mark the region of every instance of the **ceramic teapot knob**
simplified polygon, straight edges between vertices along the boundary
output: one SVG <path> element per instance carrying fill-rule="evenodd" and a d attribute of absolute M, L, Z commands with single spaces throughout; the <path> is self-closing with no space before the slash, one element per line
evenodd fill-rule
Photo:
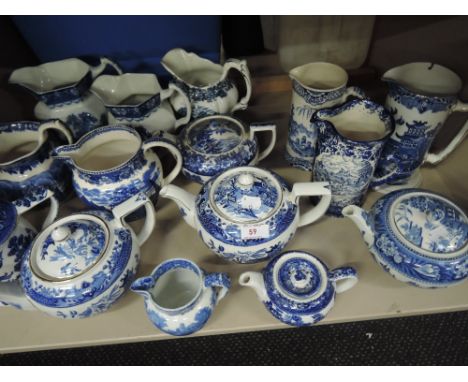
<path fill-rule="evenodd" d="M 53 230 L 51 235 L 54 242 L 60 242 L 65 240 L 69 237 L 70 233 L 71 233 L 69 228 L 61 226 L 62 227 L 58 227 Z"/>
<path fill-rule="evenodd" d="M 254 182 L 254 179 L 252 175 L 250 174 L 242 174 L 238 177 L 237 181 L 238 185 L 244 188 L 248 188 L 252 186 Z"/>

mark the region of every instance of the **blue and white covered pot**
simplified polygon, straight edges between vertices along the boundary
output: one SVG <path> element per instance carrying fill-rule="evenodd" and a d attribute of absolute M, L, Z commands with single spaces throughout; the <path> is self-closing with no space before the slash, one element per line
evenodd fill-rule
<path fill-rule="evenodd" d="M 229 290 L 231 285 L 229 276 L 225 273 L 207 273 L 190 260 L 180 258 L 176 258 L 164 262 L 157 266 L 149 276 L 140 278 L 134 281 L 131 286 L 132 291 L 143 296 L 148 317 L 157 328 L 171 335 L 182 336 L 191 334 L 201 329 L 212 315 L 214 309 Z"/>
<path fill-rule="evenodd" d="M 37 234 L 36 229 L 21 215 L 50 198 L 51 203 L 48 214 L 43 223 L 43 228 L 55 220 L 58 210 L 58 203 L 51 191 L 41 187 L 38 187 L 26 197 L 13 201 L 15 202 L 0 201 L 0 282 L 7 282 L 15 280 L 19 278 L 22 258 L 26 251 Z"/>
<path fill-rule="evenodd" d="M 70 132 L 59 120 L 41 123 L 37 122 L 25 121 L 1 124 L 0 129 L 0 198 L 4 200 L 13 201 L 20 198 L 27 197 L 29 193 L 34 193 L 37 187 L 47 188 L 53 191 L 58 198 L 63 198 L 69 189 L 70 173 L 64 164 L 54 162 L 51 157 L 53 149 L 63 143 L 63 137 L 70 145 L 73 141 Z"/>
<path fill-rule="evenodd" d="M 212 62 L 193 53 L 189 53 L 182 49 L 177 48 L 171 50 L 165 54 L 161 61 L 162 66 L 172 75 L 176 83 L 186 94 L 190 100 L 192 107 L 192 119 L 196 119 L 210 115 L 225 114 L 231 114 L 237 110 L 243 110 L 247 108 L 251 95 L 251 82 L 250 73 L 245 60 L 229 59 L 222 65 Z M 239 71 L 245 83 L 246 94 L 239 100 L 239 92 L 235 83 L 228 75 L 231 70 Z M 182 96 L 177 96 L 173 98 L 176 111 L 180 111 L 184 106 L 184 102 Z"/>
<path fill-rule="evenodd" d="M 333 307 L 336 295 L 352 288 L 358 281 L 356 269 L 349 267 L 342 267 L 331 270 L 319 259 L 308 252 L 300 251 L 288 251 L 270 261 L 261 272 L 245 272 L 240 275 L 239 280 L 240 285 L 253 288 L 269 312 L 277 319 L 289 325 L 296 326 L 305 326 L 312 325 L 323 319 Z"/>
<path fill-rule="evenodd" d="M 179 174 L 182 164 L 182 157 L 172 137 L 166 138 L 165 134 L 161 132 L 143 142 L 137 131 L 131 127 L 115 125 L 101 127 L 89 132 L 73 145 L 62 146 L 55 149 L 54 155 L 56 159 L 66 161 L 73 173 L 73 185 L 78 196 L 89 205 L 94 208 L 102 208 L 110 210 L 136 194 L 142 192 L 158 194 L 160 187 L 171 182 Z M 175 168 L 164 178 L 161 162 L 157 155 L 151 148 L 162 147 L 168 150 L 176 160 Z"/>
<path fill-rule="evenodd" d="M 120 75 L 103 75 L 98 77 L 91 86 L 91 91 L 99 97 L 106 106 L 108 124 L 123 124 L 135 127 L 142 127 L 150 134 L 160 131 L 172 132 L 189 122 L 191 117 L 191 103 L 185 93 L 175 83 L 170 83 L 167 89 L 162 89 L 156 75 L 148 73 L 127 73 Z M 172 102 L 174 98 L 179 98 L 182 106 L 178 111 L 182 116 L 178 117 L 174 111 Z"/>
<path fill-rule="evenodd" d="M 379 199 L 368 212 L 354 205 L 347 206 L 343 210 L 343 215 L 350 218 L 357 225 L 363 236 L 365 242 L 376 261 L 388 272 L 398 280 L 420 287 L 427 288 L 447 287 L 464 281 L 468 275 L 468 220 L 466 214 L 452 202 L 446 198 L 433 192 L 420 189 L 407 189 L 392 192 Z"/>
<path fill-rule="evenodd" d="M 93 80 L 108 69 L 119 74 L 123 73 L 119 66 L 107 58 L 99 58 L 99 65 L 92 66 L 77 58 L 71 58 L 63 60 L 45 63 L 34 67 L 24 67 L 13 71 L 9 78 L 9 82 L 23 87 L 39 101 L 35 106 L 34 113 L 37 119 L 41 120 L 58 119 L 67 124 L 71 131 L 75 140 L 95 128 L 105 124 L 106 118 L 106 110 L 100 99 L 89 91 Z"/>
<path fill-rule="evenodd" d="M 365 98 L 363 91 L 355 86 L 347 87 L 348 75 L 344 69 L 337 65 L 326 62 L 313 62 L 292 69 L 289 73 L 292 83 L 292 96 L 288 135 L 285 154 L 286 160 L 294 167 L 307 171 L 311 171 L 315 160 L 318 129 L 311 116 L 318 110 L 333 107 L 344 103 L 350 97 Z"/>
<path fill-rule="evenodd" d="M 462 142 L 468 131 L 468 122 L 466 122 L 443 150 L 438 153 L 430 153 L 429 150 L 436 135 L 442 132 L 444 123 L 452 112 L 468 112 L 468 103 L 461 102 L 457 97 L 463 86 L 462 81 L 458 75 L 449 69 L 437 64 L 426 62 L 419 62 L 402 65 L 388 70 L 383 76 L 382 80 L 388 84 L 389 90 L 385 103 L 386 108 L 392 113 L 395 120 L 395 130 L 386 144 L 376 170 L 377 176 L 382 179 L 374 181 L 371 186 L 381 192 L 390 192 L 397 189 L 417 187 L 422 183 L 419 167 L 425 163 L 436 164 L 444 159 Z"/>
<path fill-rule="evenodd" d="M 183 160 L 182 172 L 189 179 L 203 184 L 212 177 L 230 168 L 256 164 L 270 154 L 276 142 L 276 126 L 272 124 L 251 124 L 249 129 L 238 119 L 228 116 L 217 115 L 205 117 L 195 121 L 183 129 L 179 135 L 179 145 Z M 266 148 L 260 152 L 259 145 L 256 135 L 261 132 L 270 132 L 270 140 Z"/>
<path fill-rule="evenodd" d="M 173 200 L 177 203 L 185 221 L 196 230 L 203 241 L 214 253 L 227 260 L 239 263 L 252 263 L 265 260 L 279 253 L 293 237 L 298 227 L 310 224 L 322 217 L 330 204 L 331 196 L 328 182 L 307 182 L 294 184 L 292 188 L 277 174 L 268 170 L 250 166 L 230 169 L 211 179 L 203 186 L 198 197 L 174 185 L 162 187 L 160 195 Z M 299 199 L 304 196 L 322 196 L 319 203 L 304 213 L 299 212 Z"/>
<path fill-rule="evenodd" d="M 145 195 L 139 194 L 118 206 L 111 212 L 105 211 L 90 211 L 72 214 L 53 223 L 44 229 L 36 238 L 24 256 L 21 267 L 21 283 L 0 283 L 0 301 L 7 305 L 27 310 L 39 310 L 51 316 L 70 319 L 85 318 L 105 311 L 130 287 L 138 268 L 140 256 L 140 246 L 147 240 L 153 229 L 155 222 L 155 212 L 152 204 Z M 143 206 L 146 211 L 146 220 L 140 232 L 136 234 L 124 221 L 125 216 Z"/>

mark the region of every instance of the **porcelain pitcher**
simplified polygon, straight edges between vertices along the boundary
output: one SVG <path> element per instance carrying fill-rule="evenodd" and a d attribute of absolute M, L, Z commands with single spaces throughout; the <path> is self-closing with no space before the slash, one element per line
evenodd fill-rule
<path fill-rule="evenodd" d="M 230 59 L 226 61 L 224 65 L 217 64 L 200 57 L 193 53 L 189 53 L 182 49 L 178 48 L 170 51 L 164 56 L 161 62 L 163 66 L 174 78 L 177 84 L 187 93 L 192 105 L 192 119 L 196 119 L 205 116 L 219 114 L 230 114 L 237 110 L 242 110 L 247 108 L 251 93 L 251 80 L 249 71 L 245 60 Z M 245 83 L 246 94 L 239 100 L 239 92 L 234 82 L 228 76 L 230 70 L 237 70 L 242 76 Z M 174 101 L 180 104 L 180 100 L 178 96 Z M 181 107 L 177 105 L 176 110 Z"/>
<path fill-rule="evenodd" d="M 36 230 L 22 215 L 26 212 L 47 200 L 50 199 L 51 203 L 48 213 L 43 223 L 42 228 L 44 228 L 55 220 L 58 210 L 58 203 L 53 194 L 53 192 L 43 187 L 36 187 L 29 195 L 11 202 L 0 200 L 0 282 L 7 282 L 19 279 L 21 263 L 23 256 L 37 234 Z"/>
<path fill-rule="evenodd" d="M 101 100 L 89 91 L 90 86 L 95 78 L 105 71 L 109 67 L 120 75 L 121 71 L 118 65 L 106 58 L 101 58 L 98 66 L 91 66 L 76 57 L 64 60 L 46 63 L 35 67 L 25 67 L 13 71 L 9 78 L 9 82 L 23 87 L 36 97 L 38 101 L 33 112 L 38 120 L 58 119 L 66 123 L 72 133 L 75 140 L 96 127 L 105 124 L 106 118 L 105 108 Z"/>
<path fill-rule="evenodd" d="M 149 318 L 156 327 L 169 334 L 177 336 L 189 335 L 201 329 L 206 323 L 212 314 L 215 307 L 230 289 L 231 283 L 229 277 L 226 273 L 207 273 L 190 260 L 176 258 L 164 262 L 154 269 L 150 276 L 140 278 L 134 281 L 131 287 L 132 291 L 144 297 L 146 311 Z"/>
<path fill-rule="evenodd" d="M 182 159 L 180 152 L 172 141 L 165 139 L 162 133 L 143 142 L 138 133 L 131 127 L 117 125 L 100 127 L 84 135 L 76 144 L 58 147 L 54 153 L 55 159 L 66 161 L 73 173 L 73 185 L 78 196 L 89 205 L 95 208 L 104 208 L 109 210 L 128 199 L 132 196 L 141 192 L 157 195 L 160 187 L 169 183 L 177 176 L 181 169 Z M 160 159 L 151 148 L 162 147 L 168 150 L 176 160 L 175 168 L 164 178 Z"/>
<path fill-rule="evenodd" d="M 160 131 L 174 132 L 178 127 L 188 123 L 191 116 L 191 105 L 188 98 L 178 85 L 169 83 L 168 89 L 162 89 L 155 74 L 126 73 L 122 75 L 102 75 L 93 82 L 91 89 L 106 105 L 108 124 L 124 124 L 135 127 L 141 126 L 150 134 Z M 173 108 L 172 101 L 175 97 L 179 97 L 183 103 L 182 109 L 177 110 L 183 117 L 177 117 Z"/>
<path fill-rule="evenodd" d="M 373 186 L 383 192 L 406 187 L 416 187 L 422 182 L 418 169 L 424 162 L 435 164 L 442 160 L 455 149 L 465 136 L 468 130 L 468 121 L 461 129 L 444 150 L 436 154 L 428 153 L 434 138 L 441 129 L 449 115 L 453 112 L 468 112 L 468 103 L 463 103 L 456 98 L 462 87 L 462 82 L 458 75 L 446 68 L 437 64 L 420 62 L 407 64 L 391 69 L 384 74 L 382 79 L 388 84 L 389 90 L 385 105 L 395 118 L 395 130 L 385 146 L 376 172 L 379 177 L 394 173 L 392 177 L 383 181 L 373 182 Z"/>
<path fill-rule="evenodd" d="M 344 103 L 347 98 L 351 96 L 364 99 L 364 94 L 362 90 L 356 87 L 346 87 L 348 76 L 345 70 L 334 64 L 323 62 L 314 62 L 294 68 L 289 73 L 292 83 L 292 96 L 288 136 L 286 147 L 285 157 L 291 166 L 308 171 L 312 170 L 316 155 L 317 127 L 311 119 L 314 112 L 323 108 L 327 108 Z"/>
<path fill-rule="evenodd" d="M 314 181 L 329 181 L 332 193 L 332 199 L 327 214 L 340 217 L 342 208 L 350 204 L 361 205 L 373 177 L 375 169 L 385 143 L 393 131 L 393 119 L 389 113 L 384 107 L 369 100 L 354 100 L 332 109 L 323 109 L 315 113 L 312 120 L 318 131 L 316 154 L 312 175 Z"/>
<path fill-rule="evenodd" d="M 42 123 L 27 121 L 0 124 L 0 199 L 11 201 L 25 197 L 37 187 L 45 187 L 54 192 L 56 197 L 63 198 L 69 189 L 69 183 L 71 179 L 68 169 L 61 163 L 53 162 L 51 155 L 54 148 L 65 142 L 72 144 L 72 136 L 66 127 L 59 121 L 51 121 Z"/>

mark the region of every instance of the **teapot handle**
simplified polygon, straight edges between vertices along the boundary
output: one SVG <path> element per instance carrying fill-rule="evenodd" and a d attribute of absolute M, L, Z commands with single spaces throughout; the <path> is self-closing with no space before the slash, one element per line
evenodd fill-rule
<path fill-rule="evenodd" d="M 54 192 L 44 187 L 36 187 L 29 189 L 32 191 L 22 198 L 18 199 L 13 202 L 17 211 L 18 215 L 21 215 L 27 211 L 35 207 L 45 201 L 50 199 L 50 205 L 49 210 L 47 216 L 44 221 L 41 229 L 43 229 L 52 223 L 56 219 L 58 212 L 59 204 L 58 200 L 54 197 Z"/>
<path fill-rule="evenodd" d="M 226 73 L 232 69 L 236 70 L 240 72 L 242 76 L 246 86 L 246 93 L 242 99 L 240 99 L 238 103 L 231 109 L 231 113 L 237 110 L 244 110 L 248 107 L 248 103 L 250 99 L 252 90 L 252 86 L 250 74 L 249 70 L 247 66 L 247 62 L 244 60 L 230 59 L 225 62 L 224 69 L 224 73 Z"/>
<path fill-rule="evenodd" d="M 218 304 L 221 299 L 225 297 L 231 286 L 231 281 L 227 273 L 211 273 L 206 275 L 204 285 L 205 283 L 205 287 L 219 287 L 220 289 L 217 295 L 216 304 Z"/>
<path fill-rule="evenodd" d="M 304 226 L 312 223 L 324 215 L 328 208 L 331 202 L 331 191 L 329 187 L 329 182 L 300 182 L 294 184 L 291 192 L 289 195 L 289 200 L 294 203 L 298 203 L 298 199 L 303 196 L 322 196 L 320 202 L 305 213 L 300 215 L 298 227 Z"/>
<path fill-rule="evenodd" d="M 436 164 L 440 162 L 446 158 L 464 139 L 468 132 L 468 121 L 466 121 L 464 125 L 458 133 L 445 148 L 438 153 L 428 153 L 424 161 L 431 164 Z M 454 107 L 453 106 L 452 112 L 468 112 L 468 103 L 464 103 L 458 100 Z"/>
<path fill-rule="evenodd" d="M 358 279 L 357 272 L 354 268 L 350 267 L 341 267 L 335 269 L 330 272 L 329 277 L 331 281 L 335 283 L 335 289 L 336 293 L 341 293 L 346 291 L 352 288 L 357 283 Z"/>
<path fill-rule="evenodd" d="M 254 135 L 259 132 L 271 132 L 271 136 L 269 145 L 261 152 L 260 151 L 257 158 L 257 162 L 259 162 L 270 154 L 274 147 L 276 142 L 276 124 L 250 124 L 250 140 L 254 140 Z"/>
<path fill-rule="evenodd" d="M 176 130 L 179 126 L 187 124 L 190 120 L 192 111 L 191 103 L 188 97 L 184 91 L 178 86 L 172 82 L 168 84 L 168 89 L 163 90 L 161 93 L 161 102 L 167 99 L 171 99 L 175 94 L 173 93 L 178 93 L 182 99 L 186 111 L 186 115 L 176 120 L 174 126 Z M 171 104 L 172 107 L 172 101 Z"/>
<path fill-rule="evenodd" d="M 182 156 L 177 146 L 177 138 L 171 134 L 164 132 L 159 131 L 155 135 L 144 142 L 142 148 L 144 152 L 151 148 L 156 147 L 164 147 L 172 154 L 176 161 L 176 163 L 173 169 L 167 176 L 163 178 L 161 186 L 167 185 L 173 181 L 181 171 L 183 161 Z"/>
<path fill-rule="evenodd" d="M 116 206 L 111 210 L 115 218 L 120 220 L 121 224 L 126 227 L 128 226 L 124 219 L 126 216 L 135 211 L 144 205 L 146 213 L 145 221 L 143 226 L 140 231 L 137 235 L 137 241 L 140 246 L 144 244 L 151 234 L 154 228 L 156 222 L 154 206 L 145 193 L 139 193 L 128 199 L 122 203 Z"/>

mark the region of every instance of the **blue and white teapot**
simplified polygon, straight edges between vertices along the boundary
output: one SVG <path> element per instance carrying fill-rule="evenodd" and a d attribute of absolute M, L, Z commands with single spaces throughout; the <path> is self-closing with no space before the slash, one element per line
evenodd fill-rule
<path fill-rule="evenodd" d="M 196 196 L 174 185 L 162 187 L 160 195 L 173 200 L 178 204 L 183 217 L 188 224 L 198 231 L 199 236 L 210 249 L 224 259 L 240 263 L 251 263 L 265 260 L 279 253 L 293 237 L 298 227 L 310 224 L 322 217 L 330 204 L 331 194 L 328 182 L 307 182 L 294 184 L 292 188 L 278 175 L 271 171 L 251 166 L 230 169 L 209 180 Z M 299 212 L 299 199 L 305 196 L 322 196 L 319 203 L 304 213 Z"/>
<path fill-rule="evenodd" d="M 314 324 L 323 319 L 333 306 L 336 294 L 346 291 L 353 287 L 358 282 L 356 269 L 349 267 L 342 267 L 331 270 L 320 260 L 311 254 L 303 251 L 291 251 L 284 253 L 270 261 L 261 273 L 257 272 L 245 272 L 238 277 L 240 285 L 253 288 L 264 305 L 275 318 L 287 324 L 294 326 L 305 326 Z"/>
<path fill-rule="evenodd" d="M 344 216 L 350 218 L 358 227 L 366 244 L 376 261 L 388 272 L 398 280 L 420 287 L 427 288 L 447 287 L 464 281 L 468 276 L 468 219 L 465 213 L 451 201 L 444 197 L 435 193 L 420 189 L 406 189 L 392 192 L 379 199 L 368 212 L 354 205 L 346 206 L 342 212 Z"/>
<path fill-rule="evenodd" d="M 95 210 L 72 214 L 53 223 L 44 229 L 37 237 L 24 256 L 22 261 L 20 283 L 0 283 L 0 302 L 24 310 L 39 310 L 51 316 L 70 319 L 85 318 L 105 311 L 130 287 L 138 268 L 140 256 L 140 246 L 148 239 L 155 225 L 155 214 L 153 205 L 144 194 L 138 194 L 115 208 L 112 212 Z M 144 206 L 146 213 L 146 220 L 138 235 L 123 221 L 127 215 Z"/>

